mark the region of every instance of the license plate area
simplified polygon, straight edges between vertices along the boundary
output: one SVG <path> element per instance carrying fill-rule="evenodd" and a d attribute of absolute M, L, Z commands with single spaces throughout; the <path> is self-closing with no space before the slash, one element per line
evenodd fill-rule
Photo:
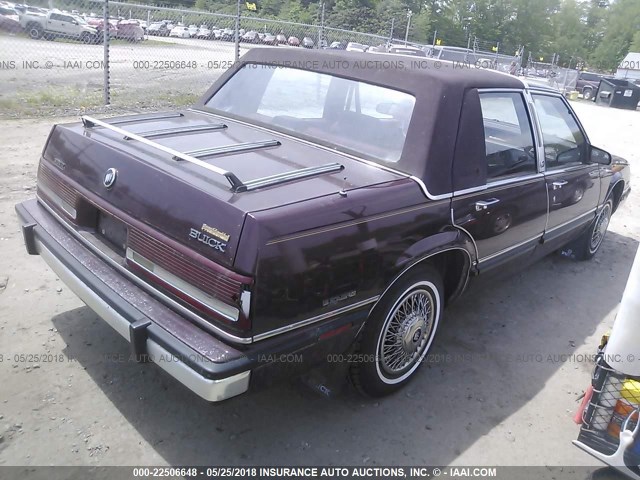
<path fill-rule="evenodd" d="M 121 256 L 125 255 L 127 244 L 128 228 L 124 223 L 111 215 L 99 210 L 98 213 L 96 235 L 116 252 Z"/>

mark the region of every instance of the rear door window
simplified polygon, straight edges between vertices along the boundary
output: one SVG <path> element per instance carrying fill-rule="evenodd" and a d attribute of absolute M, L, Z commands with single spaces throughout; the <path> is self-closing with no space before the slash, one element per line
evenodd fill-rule
<path fill-rule="evenodd" d="M 487 168 L 487 182 L 498 179 L 530 175 L 537 172 L 536 154 L 530 122 L 522 95 L 514 92 L 493 92 L 491 93 L 481 93 L 480 97 L 485 135 L 485 145 Z"/>

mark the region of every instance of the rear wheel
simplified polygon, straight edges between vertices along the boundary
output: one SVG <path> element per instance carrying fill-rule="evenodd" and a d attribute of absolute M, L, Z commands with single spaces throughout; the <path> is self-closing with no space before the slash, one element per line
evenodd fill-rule
<path fill-rule="evenodd" d="M 94 37 L 90 34 L 88 32 L 84 32 L 83 34 L 82 32 L 80 39 L 83 42 L 81 43 L 87 44 L 94 43 Z"/>
<path fill-rule="evenodd" d="M 32 39 L 39 39 L 43 36 L 44 30 L 42 26 L 36 23 L 32 23 L 27 26 L 28 33 L 29 35 Z"/>
<path fill-rule="evenodd" d="M 424 266 L 407 274 L 393 285 L 380 301 L 370 316 L 357 346 L 354 357 L 358 360 L 350 367 L 350 376 L 354 385 L 364 394 L 375 397 L 386 395 L 399 389 L 409 382 L 422 363 L 432 343 L 442 315 L 443 295 L 442 280 L 439 273 L 432 266 Z"/>

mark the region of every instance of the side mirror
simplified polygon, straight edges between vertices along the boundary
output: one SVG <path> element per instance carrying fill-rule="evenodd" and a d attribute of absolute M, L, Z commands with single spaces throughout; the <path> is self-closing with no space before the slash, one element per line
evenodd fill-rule
<path fill-rule="evenodd" d="M 590 151 L 589 159 L 591 163 L 595 163 L 603 165 L 610 165 L 612 162 L 612 158 L 611 154 L 599 148 L 591 146 Z"/>
<path fill-rule="evenodd" d="M 72 20 L 72 22 L 70 22 L 74 25 L 78 25 L 78 22 L 76 20 Z"/>

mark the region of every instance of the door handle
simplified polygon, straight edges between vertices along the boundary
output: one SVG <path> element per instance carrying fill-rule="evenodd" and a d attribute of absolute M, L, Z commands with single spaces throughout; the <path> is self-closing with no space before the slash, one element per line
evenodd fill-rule
<path fill-rule="evenodd" d="M 552 183 L 553 189 L 554 190 L 556 190 L 562 188 L 563 186 L 568 184 L 568 181 L 560 180 L 562 181 L 556 181 Z"/>
<path fill-rule="evenodd" d="M 478 201 L 475 203 L 475 207 L 476 211 L 480 211 L 485 210 L 490 206 L 499 203 L 500 200 L 495 198 L 490 198 L 492 199 Z"/>

